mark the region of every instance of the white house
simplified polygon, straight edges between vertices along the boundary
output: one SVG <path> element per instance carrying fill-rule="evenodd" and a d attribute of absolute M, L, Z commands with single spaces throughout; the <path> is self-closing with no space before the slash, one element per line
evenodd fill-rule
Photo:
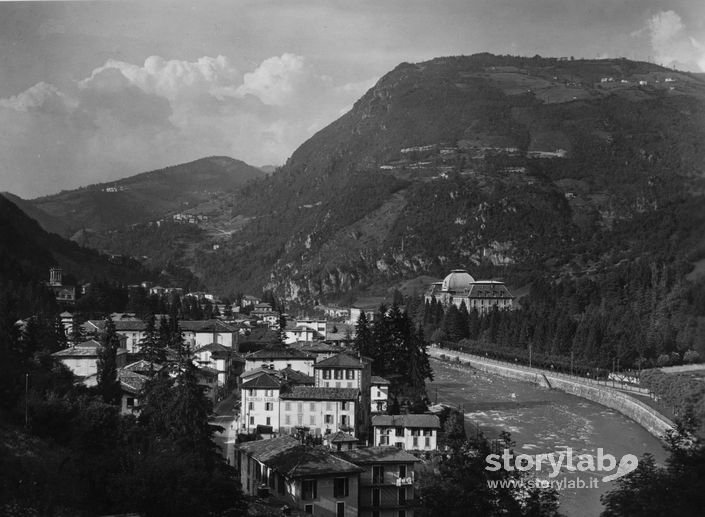
<path fill-rule="evenodd" d="M 84 383 L 92 383 L 89 379 L 93 379 L 97 372 L 98 351 L 102 345 L 97 341 L 92 339 L 59 351 L 52 354 L 53 357 L 60 361 L 66 366 L 78 377 L 84 380 Z M 124 365 L 126 361 L 126 350 L 120 347 L 117 352 L 117 366 L 120 367 Z"/>
<path fill-rule="evenodd" d="M 311 354 L 292 348 L 277 346 L 271 346 L 245 355 L 245 372 L 263 367 L 275 370 L 282 370 L 288 368 L 299 371 L 309 376 L 313 376 L 313 369 L 315 361 L 315 356 Z"/>
<path fill-rule="evenodd" d="M 314 364 L 314 378 L 317 387 L 349 388 L 362 389 L 364 364 L 361 360 L 345 354 L 341 353 L 322 360 Z"/>
<path fill-rule="evenodd" d="M 193 353 L 193 359 L 196 365 L 201 368 L 206 367 L 210 367 L 218 372 L 217 381 L 220 386 L 225 385 L 230 367 L 232 349 L 218 343 L 210 343 L 197 349 Z"/>
<path fill-rule="evenodd" d="M 233 326 L 216 319 L 209 320 L 189 320 L 179 321 L 179 327 L 181 328 L 184 339 L 191 346 L 192 350 L 202 347 L 211 343 L 216 343 L 231 349 L 237 350 L 237 339 L 238 329 Z"/>
<path fill-rule="evenodd" d="M 258 426 L 269 426 L 274 430 L 279 429 L 279 399 L 281 387 L 281 382 L 273 375 L 263 373 L 243 382 L 241 389 L 241 411 L 240 415 L 241 431 L 247 433 L 254 432 Z"/>
<path fill-rule="evenodd" d="M 357 423 L 356 416 L 359 393 L 358 389 L 342 388 L 327 388 L 303 386 L 294 386 L 288 391 L 280 395 L 281 405 L 280 430 L 284 433 L 290 433 L 295 432 L 297 427 L 307 428 L 312 435 L 323 435 L 333 433 L 338 431 L 355 432 Z"/>
<path fill-rule="evenodd" d="M 376 376 L 371 376 L 370 395 L 370 409 L 372 413 L 381 413 L 386 411 L 388 406 L 390 381 L 382 377 Z"/>
<path fill-rule="evenodd" d="M 408 450 L 431 451 L 437 449 L 437 434 L 440 427 L 440 422 L 437 416 L 424 414 L 405 414 L 403 415 L 376 415 L 372 417 L 372 422 L 374 442 L 373 446 L 394 446 Z"/>

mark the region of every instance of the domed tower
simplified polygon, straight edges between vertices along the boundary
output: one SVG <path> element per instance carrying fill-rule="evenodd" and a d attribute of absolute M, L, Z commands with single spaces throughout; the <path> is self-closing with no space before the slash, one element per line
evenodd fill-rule
<path fill-rule="evenodd" d="M 450 293 L 463 292 L 468 290 L 471 284 L 475 282 L 475 280 L 466 270 L 460 269 L 452 270 L 450 274 L 446 276 L 442 283 L 441 291 Z"/>

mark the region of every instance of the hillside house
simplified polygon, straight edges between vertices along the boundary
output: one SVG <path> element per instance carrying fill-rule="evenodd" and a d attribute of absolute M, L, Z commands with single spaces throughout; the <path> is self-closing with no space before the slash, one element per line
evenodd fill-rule
<path fill-rule="evenodd" d="M 405 414 L 403 415 L 376 415 L 372 417 L 373 441 L 374 446 L 394 446 L 402 449 L 420 451 L 433 451 L 437 449 L 437 435 L 440 428 L 440 422 L 438 416 L 425 414 Z"/>
<path fill-rule="evenodd" d="M 87 385 L 94 385 L 96 381 L 97 370 L 98 352 L 101 347 L 101 343 L 93 339 L 91 339 L 68 348 L 59 351 L 52 354 L 52 357 L 60 361 L 66 366 Z M 117 368 L 121 367 L 125 365 L 127 351 L 122 347 L 117 350 Z"/>
<path fill-rule="evenodd" d="M 358 487 L 360 474 L 364 469 L 334 455 L 324 448 L 302 445 L 294 438 L 286 436 L 269 439 L 243 443 L 238 446 L 236 463 L 243 492 L 248 495 L 267 495 L 291 507 L 312 515 L 334 517 L 352 517 L 359 515 L 358 502 Z"/>

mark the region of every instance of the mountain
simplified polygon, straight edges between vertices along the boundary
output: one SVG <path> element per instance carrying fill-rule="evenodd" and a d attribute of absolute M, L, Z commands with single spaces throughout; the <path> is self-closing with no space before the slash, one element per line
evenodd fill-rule
<path fill-rule="evenodd" d="M 515 286 L 525 285 L 533 275 L 581 277 L 642 256 L 669 262 L 681 260 L 699 264 L 705 257 L 705 180 L 705 83 L 700 76 L 624 59 L 584 60 L 481 55 L 440 58 L 417 64 L 403 63 L 380 79 L 348 112 L 305 142 L 272 175 L 255 174 L 226 191 L 195 192 L 203 182 L 170 185 L 168 171 L 193 164 L 154 172 L 149 196 L 139 197 L 131 179 L 33 201 L 34 207 L 70 223 L 71 229 L 104 228 L 97 233 L 81 232 L 75 239 L 100 249 L 142 257 L 152 265 L 168 263 L 189 267 L 213 291 L 224 294 L 272 289 L 289 301 L 308 303 L 342 297 L 348 300 L 361 291 L 382 290 L 420 276 L 442 277 L 450 269 L 466 267 L 478 278 L 503 278 Z M 156 226 L 145 221 L 167 216 L 173 221 Z M 186 222 L 172 219 L 177 213 L 193 217 Z"/>
<path fill-rule="evenodd" d="M 705 154 L 705 83 L 700 78 L 647 63 L 624 60 L 578 60 L 480 55 L 436 59 L 418 64 L 404 63 L 386 75 L 355 104 L 352 110 L 302 144 L 278 172 L 241 190 L 235 198 L 236 212 L 246 224 L 216 251 L 198 251 L 199 273 L 207 284 L 226 290 L 256 289 L 264 283 L 287 299 L 308 302 L 375 285 L 387 285 L 423 274 L 441 276 L 451 268 L 468 267 L 481 276 L 504 276 L 520 283 L 522 274 L 534 271 L 581 275 L 641 252 L 684 255 L 698 246 L 697 230 L 677 207 L 688 205 L 697 219 L 700 204 L 687 201 L 702 197 Z M 664 251 L 665 242 L 652 242 L 640 226 L 648 223 L 657 235 L 666 213 L 678 218 L 680 241 Z"/>
<path fill-rule="evenodd" d="M 264 177 L 264 172 L 241 161 L 226 157 L 209 157 L 187 163 L 140 174 L 113 182 L 94 185 L 24 202 L 22 207 L 32 207 L 25 212 L 35 217 L 49 230 L 56 221 L 61 221 L 61 235 L 70 236 L 87 231 L 99 232 L 128 225 L 144 223 L 189 212 L 193 207 L 208 202 L 215 195 L 231 192 L 251 180 Z"/>
<path fill-rule="evenodd" d="M 29 217 L 6 197 L 0 195 L 0 291 L 2 303 L 6 303 L 7 298 L 15 297 L 12 308 L 26 314 L 32 313 L 29 307 L 47 300 L 46 293 L 40 293 L 42 280 L 49 280 L 49 268 L 59 266 L 64 270 L 66 283 L 71 284 L 99 281 L 108 281 L 112 283 L 137 283 L 144 280 L 156 279 L 157 275 L 144 269 L 139 263 L 123 257 L 109 257 L 91 249 L 84 248 L 73 242 L 43 230 L 37 222 Z"/>

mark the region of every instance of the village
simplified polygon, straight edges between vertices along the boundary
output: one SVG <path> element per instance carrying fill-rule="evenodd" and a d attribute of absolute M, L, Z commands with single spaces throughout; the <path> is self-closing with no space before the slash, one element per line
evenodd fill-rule
<path fill-rule="evenodd" d="M 211 319 L 177 321 L 184 351 L 168 349 L 163 361 L 155 361 L 144 351 L 158 320 L 162 328 L 170 316 L 153 314 L 151 323 L 132 314 L 114 313 L 104 319 L 89 319 L 80 323 L 70 310 L 78 287 L 63 285 L 61 268 L 51 268 L 48 285 L 66 310 L 59 316 L 67 337 L 66 348 L 51 354 L 75 375 L 76 382 L 94 388 L 99 382 L 100 358 L 107 332 L 113 332 L 120 344 L 116 351 L 116 373 L 120 388 L 120 413 L 139 416 L 147 383 L 160 376 L 176 377 L 183 366 L 173 367 L 186 355 L 195 369 L 197 381 L 214 407 L 211 423 L 220 427 L 214 438 L 225 461 L 237 470 L 241 487 L 256 503 L 288 515 L 317 515 L 414 516 L 415 468 L 439 452 L 439 437 L 448 408 L 442 405 L 429 406 L 421 413 L 413 412 L 406 401 L 389 392 L 393 380 L 372 374 L 372 361 L 352 345 L 360 322 L 374 322 L 375 307 L 319 306 L 320 318 L 290 318 L 256 296 L 243 295 L 239 305 L 226 306 L 211 294 L 144 284 L 139 287 L 154 296 L 175 295 L 206 301 L 214 307 Z M 512 308 L 513 297 L 501 281 L 477 281 L 464 270 L 454 270 L 441 281 L 429 285 L 425 301 L 437 300 L 445 305 L 466 306 L 482 312 Z"/>

